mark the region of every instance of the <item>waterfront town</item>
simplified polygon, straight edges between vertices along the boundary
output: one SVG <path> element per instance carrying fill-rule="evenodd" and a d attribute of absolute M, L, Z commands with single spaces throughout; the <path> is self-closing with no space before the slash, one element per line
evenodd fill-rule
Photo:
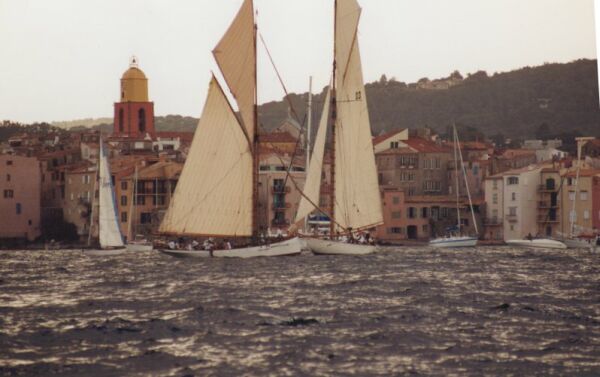
<path fill-rule="evenodd" d="M 385 222 L 373 230 L 378 242 L 397 245 L 424 242 L 443 234 L 460 220 L 464 232 L 473 234 L 477 228 L 480 242 L 494 244 L 509 239 L 521 239 L 530 235 L 553 237 L 571 232 L 574 225 L 579 233 L 596 234 L 600 226 L 600 139 L 577 137 L 575 151 L 565 151 L 562 140 L 526 140 L 520 145 L 498 145 L 486 139 L 458 143 L 464 159 L 458 170 L 453 141 L 425 127 L 410 129 L 391 129 L 372 138 Z M 101 142 L 107 147 L 121 233 L 127 239 L 154 237 L 172 197 L 194 136 L 192 132 L 157 132 L 154 122 L 154 103 L 149 99 L 147 77 L 134 60 L 120 79 L 120 97 L 114 105 L 114 128 L 109 135 L 96 130 L 33 132 L 13 135 L 0 146 L 0 245 L 46 244 L 52 242 L 76 245 L 98 236 L 94 220 L 98 158 Z M 305 129 L 291 116 L 274 130 L 260 134 L 260 157 L 258 207 L 259 230 L 266 235 L 286 233 L 294 221 L 302 194 L 306 168 L 307 139 Z M 325 158 L 319 207 L 328 208 L 329 161 Z M 328 229 L 328 218 L 317 212 L 305 224 L 309 230 Z M 467 193 L 471 194 L 474 216 L 471 216 Z M 458 179 L 456 173 L 462 170 L 467 179 Z"/>

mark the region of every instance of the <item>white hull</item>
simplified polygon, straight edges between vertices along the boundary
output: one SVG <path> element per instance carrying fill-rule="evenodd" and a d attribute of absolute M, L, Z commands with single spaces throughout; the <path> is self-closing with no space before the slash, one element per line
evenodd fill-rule
<path fill-rule="evenodd" d="M 93 249 L 83 250 L 84 254 L 90 256 L 113 256 L 123 254 L 128 251 L 127 250 L 126 248 L 120 248 L 116 249 Z"/>
<path fill-rule="evenodd" d="M 429 245 L 438 248 L 443 248 L 474 247 L 477 245 L 478 239 L 475 237 L 448 237 L 444 238 L 438 238 L 430 241 Z"/>
<path fill-rule="evenodd" d="M 286 256 L 299 255 L 302 250 L 302 242 L 298 237 L 292 239 L 268 245 L 261 246 L 227 250 L 213 250 L 213 257 L 222 258 L 245 258 L 267 257 Z M 176 257 L 185 258 L 204 258 L 211 257 L 210 252 L 205 250 L 175 250 L 161 249 L 160 251 L 165 254 Z"/>
<path fill-rule="evenodd" d="M 209 251 L 203 250 L 181 250 L 161 249 L 157 249 L 162 253 L 173 257 L 182 258 L 210 258 L 211 256 Z"/>
<path fill-rule="evenodd" d="M 595 239 L 591 239 L 587 240 L 588 239 L 570 238 L 566 238 L 559 240 L 563 243 L 570 249 L 594 249 L 596 245 L 596 241 Z"/>
<path fill-rule="evenodd" d="M 127 250 L 131 252 L 146 252 L 151 251 L 153 250 L 153 246 L 152 244 L 136 243 L 128 243 L 126 246 Z"/>
<path fill-rule="evenodd" d="M 354 244 L 344 242 L 328 240 L 324 240 L 313 238 L 305 238 L 306 242 L 309 249 L 315 254 L 332 255 L 365 255 L 373 253 L 376 251 L 376 246 L 372 245 Z"/>
<path fill-rule="evenodd" d="M 557 241 L 549 239 L 534 239 L 532 240 L 524 239 L 522 240 L 509 240 L 505 241 L 507 245 L 511 246 L 520 247 L 540 248 L 549 249 L 565 249 L 568 247 L 564 243 Z"/>

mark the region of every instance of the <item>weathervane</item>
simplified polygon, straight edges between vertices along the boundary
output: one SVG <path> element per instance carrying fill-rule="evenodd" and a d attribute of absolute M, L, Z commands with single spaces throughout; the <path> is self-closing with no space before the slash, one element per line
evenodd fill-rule
<path fill-rule="evenodd" d="M 134 55 L 133 54 L 130 60 L 130 67 L 133 68 L 138 68 L 138 60 L 136 56 Z"/>

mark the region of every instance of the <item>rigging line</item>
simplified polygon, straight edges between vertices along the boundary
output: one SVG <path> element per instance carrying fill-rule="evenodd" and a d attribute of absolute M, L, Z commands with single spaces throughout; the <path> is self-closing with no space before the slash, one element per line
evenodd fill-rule
<path fill-rule="evenodd" d="M 261 33 L 258 33 L 259 37 L 264 48 L 268 56 L 273 68 L 284 91 L 286 101 L 287 101 L 295 121 L 300 125 L 300 135 L 303 133 L 306 122 L 306 113 L 301 124 L 299 118 L 299 117 L 293 104 L 290 97 L 289 93 L 287 89 L 280 73 L 276 66 L 271 54 Z M 283 184 L 287 184 L 288 178 L 291 177 L 290 173 L 293 167 L 293 163 L 298 153 L 300 142 L 300 136 L 296 142 L 294 152 L 291 157 L 289 165 L 287 169 L 287 173 Z M 307 171 L 308 167 L 309 166 L 305 167 L 305 171 Z M 294 181 L 294 185 L 297 186 Z"/>

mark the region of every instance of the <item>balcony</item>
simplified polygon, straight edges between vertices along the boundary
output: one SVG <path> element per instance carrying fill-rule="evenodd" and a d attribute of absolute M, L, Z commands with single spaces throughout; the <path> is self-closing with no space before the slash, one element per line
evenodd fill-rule
<path fill-rule="evenodd" d="M 559 219 L 556 217 L 548 216 L 542 215 L 544 216 L 538 216 L 537 221 L 539 222 L 537 223 L 550 224 L 554 224 L 559 223 Z"/>
<path fill-rule="evenodd" d="M 518 221 L 518 217 L 515 213 L 515 215 L 508 214 L 505 216 L 507 221 L 512 222 L 516 222 Z"/>
<path fill-rule="evenodd" d="M 285 202 L 282 202 L 278 203 L 273 203 L 272 205 L 272 209 L 275 210 L 285 210 L 291 208 L 291 207 L 290 203 Z"/>
<path fill-rule="evenodd" d="M 277 185 L 273 185 L 275 186 L 271 186 L 271 193 L 274 194 L 285 194 L 290 193 L 291 190 L 289 186 Z"/>
<path fill-rule="evenodd" d="M 290 225 L 290 221 L 286 219 L 273 219 L 271 223 L 271 226 L 274 227 L 287 227 Z"/>
<path fill-rule="evenodd" d="M 539 202 L 538 203 L 538 209 L 555 209 L 559 208 L 559 207 L 558 203 L 554 203 L 542 201 L 541 201 Z"/>
<path fill-rule="evenodd" d="M 543 185 L 538 185 L 538 191 L 541 192 L 557 192 L 558 188 L 556 185 L 549 185 L 541 184 Z"/>
<path fill-rule="evenodd" d="M 486 226 L 490 227 L 493 226 L 502 226 L 503 224 L 501 220 L 497 218 L 487 218 L 483 219 L 483 225 Z"/>

